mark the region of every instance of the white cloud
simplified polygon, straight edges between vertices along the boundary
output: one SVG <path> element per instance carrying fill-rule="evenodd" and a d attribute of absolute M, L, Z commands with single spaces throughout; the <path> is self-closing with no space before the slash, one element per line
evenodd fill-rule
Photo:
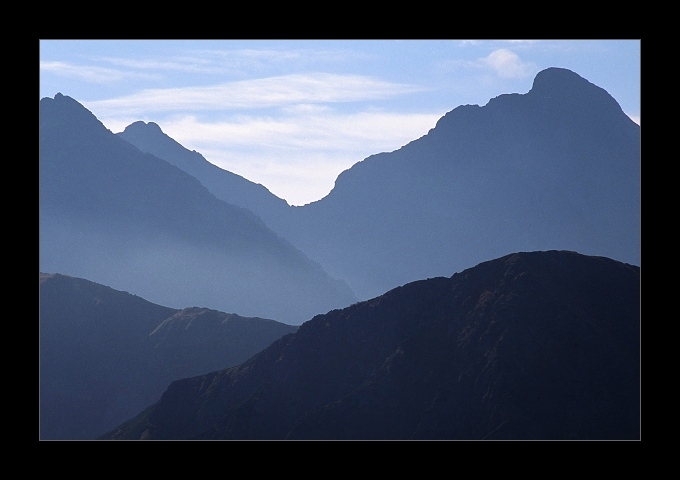
<path fill-rule="evenodd" d="M 173 138 L 184 145 L 201 145 L 212 148 L 219 145 L 225 148 L 242 147 L 246 148 L 256 145 L 260 148 L 264 146 L 277 149 L 295 149 L 303 152 L 312 150 L 356 152 L 365 151 L 372 153 L 397 148 L 425 134 L 445 112 L 429 113 L 410 113 L 406 114 L 383 112 L 363 112 L 349 115 L 330 112 L 307 115 L 268 117 L 242 116 L 225 121 L 211 122 L 203 122 L 192 116 L 170 119 L 161 124 L 161 128 Z"/>
<path fill-rule="evenodd" d="M 280 110 L 284 113 L 297 115 L 298 114 L 303 114 L 308 115 L 326 113 L 332 112 L 332 107 L 325 105 L 313 104 L 309 104 L 302 103 L 283 107 Z"/>
<path fill-rule="evenodd" d="M 448 59 L 438 62 L 437 67 L 444 71 L 455 71 L 461 69 L 481 70 L 483 72 L 505 79 L 521 79 L 531 77 L 537 71 L 537 66 L 531 62 L 523 62 L 519 56 L 511 50 L 503 48 L 492 51 L 488 56 L 472 60 L 453 58 Z"/>
<path fill-rule="evenodd" d="M 524 63 L 517 54 L 507 49 L 497 49 L 492 52 L 486 57 L 478 60 L 479 65 L 490 68 L 501 78 L 525 78 L 531 76 L 535 70 L 535 66 L 530 63 Z"/>
<path fill-rule="evenodd" d="M 40 61 L 40 73 L 49 73 L 61 76 L 79 79 L 87 82 L 104 84 L 117 82 L 129 78 L 139 78 L 152 80 L 159 77 L 148 73 L 128 72 L 117 69 L 105 68 L 103 67 L 78 65 L 66 62 L 52 61 Z"/>
<path fill-rule="evenodd" d="M 327 110 L 313 110 L 311 114 L 287 115 L 276 117 L 239 116 L 216 122 L 204 122 L 193 116 L 176 117 L 161 121 L 156 121 L 164 132 L 188 149 L 198 151 L 209 161 L 223 168 L 267 187 L 270 191 L 294 205 L 301 205 L 320 199 L 331 190 L 338 175 L 343 171 L 372 154 L 395 150 L 427 133 L 445 112 L 409 114 L 382 112 L 368 112 L 346 115 Z M 109 129 L 112 122 L 106 121 Z"/>
<path fill-rule="evenodd" d="M 179 50 L 179 54 L 168 57 L 156 58 L 129 58 L 110 56 L 91 57 L 93 61 L 140 71 L 146 73 L 153 71 L 168 73 L 177 72 L 210 75 L 230 75 L 249 76 L 256 72 L 261 73 L 276 68 L 284 67 L 288 70 L 301 68 L 319 64 L 324 65 L 344 63 L 351 61 L 372 59 L 373 55 L 344 49 L 328 50 L 308 49 L 304 48 L 298 49 L 197 49 Z"/>
<path fill-rule="evenodd" d="M 304 205 L 322 198 L 330 192 L 339 173 L 353 165 L 357 160 L 350 156 L 345 156 L 338 152 L 334 153 L 311 152 L 301 155 L 299 151 L 259 152 L 251 152 L 240 150 L 208 150 L 201 153 L 205 158 L 224 169 L 238 174 L 256 183 L 262 184 L 274 194 L 284 199 L 291 205 Z"/>
<path fill-rule="evenodd" d="M 145 90 L 138 93 L 113 99 L 88 102 L 87 107 L 97 112 L 98 116 L 108 116 L 139 113 L 143 112 L 217 110 L 276 107 L 302 103 L 326 103 L 359 101 L 373 99 L 382 99 L 401 94 L 424 90 L 420 87 L 412 85 L 393 83 L 366 76 L 317 73 L 315 74 L 295 74 L 242 81 L 236 81 L 210 86 Z"/>
<path fill-rule="evenodd" d="M 225 68 L 217 66 L 212 62 L 200 57 L 179 57 L 168 60 L 142 59 L 137 59 L 110 57 L 99 57 L 95 60 L 118 66 L 136 70 L 147 71 L 153 70 L 192 73 L 209 74 L 217 74 L 225 72 Z"/>
<path fill-rule="evenodd" d="M 334 64 L 374 58 L 374 55 L 350 50 L 342 46 L 340 48 L 334 49 L 302 48 L 258 49 L 254 48 L 242 49 L 222 49 L 202 50 L 193 52 L 194 55 L 204 57 L 209 56 L 216 59 L 220 64 L 232 67 L 239 67 L 259 68 L 284 64 L 291 68 L 291 63 L 298 67 L 302 65 L 317 64 Z"/>

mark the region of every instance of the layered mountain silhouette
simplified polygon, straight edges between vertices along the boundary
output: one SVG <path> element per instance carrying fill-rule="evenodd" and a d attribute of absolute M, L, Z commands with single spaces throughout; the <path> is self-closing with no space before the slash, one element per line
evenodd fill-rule
<path fill-rule="evenodd" d="M 100 438 L 105 439 L 491 439 L 640 439 L 640 267 L 606 258 L 565 251 L 540 251 L 509 254 L 447 277 L 438 277 L 409 283 L 375 298 L 317 316 L 300 326 L 295 334 L 286 335 L 239 366 L 173 382 L 155 404 Z"/>
<path fill-rule="evenodd" d="M 409 281 L 456 272 L 486 260 L 517 251 L 561 249 L 608 257 L 639 266 L 641 253 L 640 130 L 607 92 L 567 69 L 551 68 L 538 73 L 528 94 L 507 94 L 491 99 L 485 106 L 461 105 L 444 116 L 428 134 L 393 152 L 374 155 L 354 165 L 337 178 L 334 189 L 323 199 L 295 210 L 297 222 L 271 226 L 321 264 L 331 275 L 345 279 L 360 298 L 369 298 Z"/>
<path fill-rule="evenodd" d="M 640 129 L 605 90 L 564 68 L 539 71 L 529 92 L 496 96 L 485 105 L 462 105 L 447 113 L 428 134 L 395 151 L 369 156 L 341 174 L 327 197 L 295 208 L 261 186 L 217 167 L 164 134 L 156 123 L 135 122 L 115 135 L 77 101 L 61 94 L 40 100 L 40 271 L 60 274 L 41 274 L 41 438 L 93 438 L 110 429 L 102 438 L 197 439 L 639 439 Z M 261 328 L 264 337 L 235 327 Z"/>
<path fill-rule="evenodd" d="M 352 303 L 356 298 L 346 284 L 329 276 L 319 265 L 265 226 L 261 219 L 248 210 L 217 199 L 195 178 L 165 161 L 142 151 L 112 133 L 90 112 L 72 98 L 58 94 L 53 98 L 42 98 L 40 105 L 40 270 L 77 276 L 136 294 L 156 303 L 175 308 L 197 305 L 244 315 L 271 318 L 290 324 L 299 324 L 317 314 Z"/>
<path fill-rule="evenodd" d="M 158 400 L 171 381 L 214 371 L 240 364 L 282 336 L 296 331 L 297 327 L 262 318 L 248 318 L 204 308 L 174 309 L 152 303 L 140 297 L 83 279 L 57 274 L 40 273 L 40 438 L 46 440 L 95 439 Z"/>
<path fill-rule="evenodd" d="M 323 266 L 334 277 L 344 279 L 361 299 L 370 298 L 407 282 L 434 276 L 445 276 L 491 258 L 517 251 L 563 249 L 604 256 L 639 265 L 641 252 L 640 129 L 606 91 L 567 69 L 549 68 L 538 73 L 529 93 L 500 95 L 483 106 L 461 105 L 443 116 L 429 133 L 396 151 L 369 156 L 341 174 L 327 197 L 302 207 L 284 207 L 278 198 L 253 183 L 248 191 L 225 171 L 221 176 L 207 170 L 204 159 L 165 136 L 155 124 L 133 123 L 120 135 L 143 150 L 149 151 L 196 175 L 216 196 L 252 209 L 267 225 Z M 238 193 L 239 201 L 220 186 L 226 186 Z"/>
<path fill-rule="evenodd" d="M 164 133 L 157 123 L 137 121 L 126 127 L 124 131 L 116 134 L 146 153 L 150 153 L 176 166 L 196 178 L 216 197 L 231 204 L 246 208 L 262 218 L 267 223 L 271 223 L 275 219 L 288 218 L 290 208 L 287 202 L 271 193 L 268 189 L 260 184 L 256 184 L 238 175 L 223 169 L 209 162 L 198 152 L 189 150 Z M 282 221 L 278 219 L 277 224 Z"/>

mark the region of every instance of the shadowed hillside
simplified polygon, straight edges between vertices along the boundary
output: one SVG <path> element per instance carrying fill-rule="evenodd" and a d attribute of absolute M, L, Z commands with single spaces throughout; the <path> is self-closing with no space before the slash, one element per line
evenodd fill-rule
<path fill-rule="evenodd" d="M 157 403 L 101 438 L 113 439 L 640 439 L 640 268 L 606 258 L 565 251 L 514 253 L 467 269 L 448 278 L 440 277 L 410 283 L 370 300 L 314 317 L 295 333 L 284 337 L 239 366 L 173 382 Z"/>
<path fill-rule="evenodd" d="M 151 303 L 140 297 L 83 279 L 57 274 L 41 274 L 39 291 L 40 309 L 40 438 L 49 440 L 94 439 L 159 399 L 171 381 L 221 369 L 241 363 L 285 334 L 296 331 L 297 327 L 261 318 L 247 318 L 203 308 L 174 309 Z"/>

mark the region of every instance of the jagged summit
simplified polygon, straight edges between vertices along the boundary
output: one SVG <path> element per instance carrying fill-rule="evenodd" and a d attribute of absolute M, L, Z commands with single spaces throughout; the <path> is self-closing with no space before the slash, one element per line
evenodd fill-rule
<path fill-rule="evenodd" d="M 70 105 L 79 109 L 80 110 L 86 110 L 80 103 L 70 96 L 64 95 L 59 92 L 55 94 L 54 98 L 46 97 L 42 98 L 40 104 L 47 103 L 56 102 L 61 105 Z"/>
<path fill-rule="evenodd" d="M 135 146 L 144 152 L 152 154 L 176 166 L 196 178 L 214 195 L 218 198 L 232 204 L 249 209 L 269 224 L 280 220 L 285 221 L 288 205 L 286 201 L 274 195 L 262 185 L 254 183 L 235 173 L 223 169 L 211 163 L 195 150 L 189 150 L 162 131 L 161 127 L 153 122 L 137 121 L 127 126 L 124 131 L 116 134 L 119 137 Z"/>
<path fill-rule="evenodd" d="M 123 131 L 128 133 L 143 129 L 149 131 L 147 130 L 153 131 L 157 133 L 163 133 L 161 127 L 157 123 L 150 121 L 151 122 L 137 121 L 129 125 Z"/>
<path fill-rule="evenodd" d="M 73 132 L 78 132 L 83 135 L 108 132 L 108 130 L 100 120 L 93 114 L 77 101 L 71 97 L 58 93 L 53 98 L 47 97 L 42 98 L 39 103 L 41 123 L 41 129 L 44 125 L 42 120 L 44 116 L 48 116 L 56 123 Z"/>
<path fill-rule="evenodd" d="M 116 134 L 119 137 L 134 145 L 144 152 L 153 154 L 181 168 L 186 161 L 178 162 L 173 159 L 186 150 L 183 146 L 166 134 L 157 123 L 153 122 L 136 121 L 125 127 L 123 132 Z M 203 163 L 207 162 L 201 155 L 199 161 Z M 192 158 L 197 156 L 194 152 Z M 153 148 L 154 145 L 159 147 Z"/>

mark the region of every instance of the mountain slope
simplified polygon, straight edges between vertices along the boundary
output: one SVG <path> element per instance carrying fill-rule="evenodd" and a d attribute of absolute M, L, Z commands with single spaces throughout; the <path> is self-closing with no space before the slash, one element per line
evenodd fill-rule
<path fill-rule="evenodd" d="M 640 171 L 641 156 L 640 127 L 626 116 L 616 101 L 605 91 L 567 69 L 550 68 L 538 73 L 531 90 L 525 94 L 507 94 L 491 99 L 486 106 L 462 105 L 447 113 L 428 134 L 395 151 L 373 155 L 340 174 L 329 196 L 294 210 L 295 221 L 270 226 L 319 263 L 334 277 L 345 279 L 360 298 L 370 298 L 411 280 L 444 275 L 511 252 L 556 249 L 605 256 L 629 263 L 640 265 L 641 218 Z"/>
<path fill-rule="evenodd" d="M 118 135 L 193 174 L 216 196 L 252 209 L 272 229 L 322 265 L 333 277 L 347 281 L 359 298 L 366 299 L 413 280 L 450 273 L 514 251 L 564 249 L 605 256 L 638 265 L 640 261 L 641 214 L 640 207 L 640 127 L 630 120 L 606 91 L 567 69 L 549 68 L 538 73 L 529 93 L 501 95 L 490 100 L 485 106 L 463 105 L 446 114 L 428 134 L 393 152 L 370 156 L 341 174 L 329 196 L 305 206 L 290 207 L 258 185 L 208 163 L 200 154 L 187 150 L 166 135 L 153 123 L 134 122 Z"/>
<path fill-rule="evenodd" d="M 239 364 L 284 335 L 296 331 L 297 327 L 261 318 L 246 318 L 207 309 L 191 308 L 178 310 L 151 303 L 140 297 L 80 278 L 40 273 L 40 438 L 61 440 L 72 439 L 93 439 L 114 427 L 157 400 L 171 381 L 212 371 Z"/>
<path fill-rule="evenodd" d="M 137 121 L 128 126 L 117 135 L 146 153 L 150 153 L 176 166 L 196 178 L 216 197 L 229 203 L 246 208 L 256 214 L 268 224 L 277 218 L 288 216 L 290 208 L 286 201 L 277 197 L 263 186 L 252 182 L 240 176 L 216 166 L 208 161 L 199 153 L 195 151 L 190 151 L 164 133 L 156 123 Z"/>
<path fill-rule="evenodd" d="M 477 265 L 447 278 L 439 277 L 409 283 L 368 301 L 315 317 L 239 366 L 173 382 L 157 403 L 101 438 L 107 439 L 638 439 L 640 434 L 640 268 L 617 261 L 565 251 L 515 253 Z"/>
<path fill-rule="evenodd" d="M 346 285 L 329 277 L 322 268 L 273 232 L 252 212 L 216 199 L 198 180 L 163 160 L 141 151 L 107 130 L 92 114 L 73 99 L 57 94 L 54 99 L 44 98 L 40 101 L 40 269 L 77 276 L 136 293 L 157 303 L 179 308 L 185 305 L 197 305 L 253 316 L 269 317 L 292 324 L 300 324 L 315 314 L 352 303 L 356 299 Z"/>

